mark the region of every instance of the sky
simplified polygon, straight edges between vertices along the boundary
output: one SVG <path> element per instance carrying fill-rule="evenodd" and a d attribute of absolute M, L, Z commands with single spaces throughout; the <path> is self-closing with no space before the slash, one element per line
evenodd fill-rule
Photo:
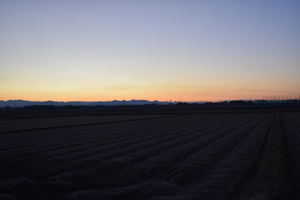
<path fill-rule="evenodd" d="M 210 101 L 248 99 L 260 99 L 270 96 L 300 96 L 300 1 L 296 0 L 184 0 L 0 0 L 0 100 L 20 99 L 38 101 L 52 100 L 57 101 L 100 101 L 140 99 L 166 101 Z"/>

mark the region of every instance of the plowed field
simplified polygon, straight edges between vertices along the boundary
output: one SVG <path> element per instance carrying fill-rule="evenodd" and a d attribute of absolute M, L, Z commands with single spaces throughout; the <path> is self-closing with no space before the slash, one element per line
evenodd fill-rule
<path fill-rule="evenodd" d="M 95 117 L 85 118 L 85 121 L 69 119 L 68 123 L 60 121 L 57 126 L 49 118 L 50 126 L 45 126 L 35 119 L 26 119 L 27 124 L 16 127 L 2 119 L 0 127 L 0 199 L 18 199 L 22 200 L 37 199 L 61 200 L 102 199 L 110 200 L 115 199 L 125 200 L 168 199 L 186 200 L 199 199 L 278 199 L 287 197 L 291 199 L 296 199 L 300 197 L 296 192 L 300 185 L 300 114 L 295 112 L 283 113 L 276 112 L 258 113 L 232 113 L 202 114 L 167 116 L 147 116 L 123 118 L 119 116 L 98 119 Z M 278 187 L 268 186 L 257 187 L 261 183 L 282 183 Z M 274 166 L 277 174 L 266 174 L 272 171 Z M 277 161 L 269 160 L 274 155 Z"/>

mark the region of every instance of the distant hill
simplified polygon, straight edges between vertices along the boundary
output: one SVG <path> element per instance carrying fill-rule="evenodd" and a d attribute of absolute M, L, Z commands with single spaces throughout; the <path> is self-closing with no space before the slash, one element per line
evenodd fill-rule
<path fill-rule="evenodd" d="M 9 100 L 7 101 L 0 101 L 0 107 L 4 107 L 8 106 L 13 107 L 23 107 L 28 106 L 45 105 L 64 106 L 70 105 L 75 106 L 96 106 L 100 105 L 107 106 L 111 106 L 130 105 L 144 105 L 149 104 L 166 105 L 170 103 L 166 101 L 163 102 L 159 101 L 136 100 L 124 101 L 126 100 L 121 101 L 117 100 L 109 101 L 89 102 L 79 101 L 70 101 L 66 102 L 58 101 L 36 101 L 16 100 Z"/>

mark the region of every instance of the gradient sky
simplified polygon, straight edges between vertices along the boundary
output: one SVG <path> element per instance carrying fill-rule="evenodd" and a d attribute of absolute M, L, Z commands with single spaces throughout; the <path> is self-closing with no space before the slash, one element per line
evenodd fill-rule
<path fill-rule="evenodd" d="M 189 101 L 243 99 L 260 99 L 266 96 L 293 95 L 300 95 L 300 1 L 296 0 L 225 0 L 97 0 L 0 0 L 0 100 L 19 99 L 29 100 L 80 101 L 94 101 L 142 99 L 166 101 Z"/>

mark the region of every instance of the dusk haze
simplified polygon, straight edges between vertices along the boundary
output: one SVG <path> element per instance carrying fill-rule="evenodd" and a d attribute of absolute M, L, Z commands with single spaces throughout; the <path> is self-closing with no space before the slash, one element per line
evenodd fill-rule
<path fill-rule="evenodd" d="M 103 101 L 141 99 L 152 101 L 205 101 L 261 99 L 268 96 L 300 97 L 300 0 L 256 0 L 252 1 L 188 0 L 136 0 L 84 0 L 48 0 L 44 1 L 32 0 L 0 0 L 0 99 L 5 101 L 19 99 L 34 101 Z"/>
<path fill-rule="evenodd" d="M 262 200 L 300 200 L 300 0 L 0 0 L 0 200 L 101 200 Z"/>

